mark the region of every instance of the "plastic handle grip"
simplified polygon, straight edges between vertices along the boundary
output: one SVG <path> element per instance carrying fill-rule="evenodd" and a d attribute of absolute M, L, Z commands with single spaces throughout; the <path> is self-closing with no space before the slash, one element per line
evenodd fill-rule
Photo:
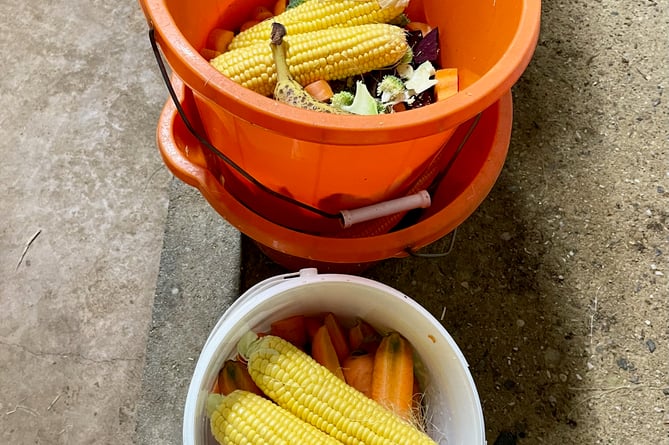
<path fill-rule="evenodd" d="M 414 194 L 360 208 L 351 210 L 341 210 L 344 228 L 348 228 L 354 224 L 370 220 L 417 208 L 428 208 L 431 204 L 431 198 L 427 191 L 423 190 Z"/>

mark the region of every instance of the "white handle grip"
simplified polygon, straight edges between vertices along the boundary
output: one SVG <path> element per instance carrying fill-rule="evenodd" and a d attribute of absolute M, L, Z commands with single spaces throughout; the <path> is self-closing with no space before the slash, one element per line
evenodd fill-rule
<path fill-rule="evenodd" d="M 354 224 L 374 219 L 417 208 L 428 208 L 431 204 L 431 198 L 427 191 L 423 190 L 417 193 L 407 196 L 352 210 L 341 210 L 344 228 L 348 228 Z"/>

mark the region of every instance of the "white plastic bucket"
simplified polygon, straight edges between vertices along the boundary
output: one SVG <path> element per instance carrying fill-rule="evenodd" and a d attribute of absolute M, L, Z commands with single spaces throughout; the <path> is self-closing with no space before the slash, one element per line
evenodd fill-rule
<path fill-rule="evenodd" d="M 206 341 L 197 363 L 188 391 L 184 414 L 183 441 L 184 445 L 215 445 L 205 412 L 206 399 L 225 360 L 236 355 L 236 343 L 247 330 L 268 330 L 271 322 L 291 315 L 315 313 L 330 311 L 343 318 L 361 317 L 380 330 L 396 330 L 410 341 L 421 360 L 426 372 L 424 384 L 428 411 L 428 433 L 439 445 L 485 445 L 484 421 L 479 398 L 465 358 L 452 338 L 438 321 L 419 304 L 399 291 L 375 281 L 356 276 L 339 274 L 318 274 L 315 269 L 304 269 L 297 273 L 277 276 L 264 281 L 251 288 L 235 301 L 222 316 Z"/>

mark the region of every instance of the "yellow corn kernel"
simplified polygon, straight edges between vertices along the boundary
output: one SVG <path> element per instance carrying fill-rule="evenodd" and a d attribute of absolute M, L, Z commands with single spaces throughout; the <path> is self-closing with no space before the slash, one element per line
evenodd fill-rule
<path fill-rule="evenodd" d="M 309 0 L 268 20 L 265 20 L 241 32 L 230 42 L 229 49 L 241 48 L 260 42 L 269 42 L 272 22 L 277 21 L 286 27 L 288 35 L 292 35 L 334 27 L 349 26 L 374 23 L 386 23 L 401 14 L 408 4 L 410 0 Z"/>
<path fill-rule="evenodd" d="M 342 445 L 338 441 L 265 398 L 243 390 L 236 390 L 226 396 L 211 395 L 208 403 L 212 404 L 209 414 L 212 434 L 220 444 L 241 445 L 245 444 L 264 445 L 275 445 L 290 443 L 297 443 L 307 445 Z"/>
<path fill-rule="evenodd" d="M 246 339 L 237 346 L 241 354 L 248 358 L 248 369 L 251 376 L 264 393 L 285 409 L 344 443 L 354 445 L 389 445 L 393 444 L 436 445 L 427 435 L 409 423 L 344 382 L 301 350 L 279 337 L 269 335 L 250 340 Z"/>
<path fill-rule="evenodd" d="M 384 24 L 369 24 L 340 28 L 331 28 L 323 30 L 293 35 L 287 35 L 285 39 L 288 45 L 287 58 L 290 72 L 294 79 L 303 86 L 318 80 L 335 80 L 361 74 L 394 64 L 402 58 L 408 49 L 404 30 L 396 26 Z M 251 46 L 228 51 L 211 60 L 211 64 L 220 72 L 241 85 L 267 96 L 273 92 L 277 77 L 269 41 L 251 45 Z"/>

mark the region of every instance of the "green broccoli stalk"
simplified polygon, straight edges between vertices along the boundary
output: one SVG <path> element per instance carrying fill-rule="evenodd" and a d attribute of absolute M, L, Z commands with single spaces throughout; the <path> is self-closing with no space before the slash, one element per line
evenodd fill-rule
<path fill-rule="evenodd" d="M 344 106 L 349 106 L 353 103 L 354 99 L 354 95 L 350 92 L 345 90 L 343 90 L 334 94 L 330 99 L 330 105 L 331 105 L 342 110 Z"/>
<path fill-rule="evenodd" d="M 371 95 L 363 81 L 356 81 L 356 90 L 354 99 L 351 105 L 345 105 L 341 107 L 343 110 L 360 115 L 375 115 L 379 114 L 379 105 L 377 100 Z"/>

